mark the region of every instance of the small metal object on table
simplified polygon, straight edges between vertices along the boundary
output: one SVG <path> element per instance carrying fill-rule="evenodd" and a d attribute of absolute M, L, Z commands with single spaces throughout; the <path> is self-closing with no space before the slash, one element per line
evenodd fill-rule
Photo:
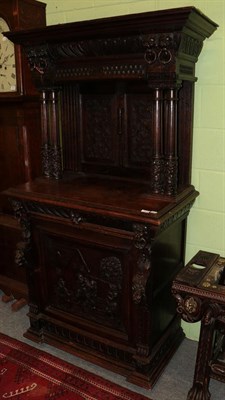
<path fill-rule="evenodd" d="M 172 292 L 177 302 L 177 311 L 181 315 L 182 319 L 188 322 L 194 322 L 201 321 L 201 327 L 196 362 L 193 385 L 188 394 L 187 400 L 210 400 L 209 386 L 210 378 L 218 380 L 225 383 L 225 258 L 219 256 L 220 255 L 203 251 L 199 251 L 182 270 L 176 277 L 172 285 Z"/>

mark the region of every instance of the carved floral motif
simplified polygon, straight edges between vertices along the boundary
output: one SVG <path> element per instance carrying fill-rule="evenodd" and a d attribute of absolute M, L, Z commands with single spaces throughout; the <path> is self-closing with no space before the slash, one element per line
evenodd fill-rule
<path fill-rule="evenodd" d="M 148 228 L 139 224 L 134 224 L 135 239 L 134 240 L 135 247 L 140 250 L 137 262 L 137 272 L 134 276 L 132 282 L 132 286 L 133 300 L 135 304 L 139 304 L 142 300 L 146 300 L 146 286 L 148 278 L 150 273 L 151 265 L 150 261 L 151 249 L 150 245 L 148 242 Z"/>

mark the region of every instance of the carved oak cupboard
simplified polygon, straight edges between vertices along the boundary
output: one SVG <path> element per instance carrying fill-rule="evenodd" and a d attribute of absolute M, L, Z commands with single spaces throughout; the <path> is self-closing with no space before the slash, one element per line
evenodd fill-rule
<path fill-rule="evenodd" d="M 126 376 L 129 381 L 144 387 L 152 387 L 183 337 L 175 302 L 171 295 L 171 282 L 184 263 L 186 219 L 198 193 L 190 183 L 191 167 L 193 106 L 195 75 L 195 64 L 201 51 L 204 39 L 213 33 L 217 25 L 194 8 L 184 8 L 51 26 L 42 29 L 6 34 L 10 39 L 22 45 L 27 55 L 35 84 L 40 92 L 42 115 L 42 176 L 28 183 L 12 188 L 6 192 L 23 229 L 23 242 L 18 244 L 17 261 L 25 264 L 28 278 L 30 327 L 24 335 L 35 341 L 45 341 Z"/>

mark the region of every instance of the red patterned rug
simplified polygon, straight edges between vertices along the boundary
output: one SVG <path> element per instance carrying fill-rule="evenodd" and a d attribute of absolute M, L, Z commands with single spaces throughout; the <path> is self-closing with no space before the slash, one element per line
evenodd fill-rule
<path fill-rule="evenodd" d="M 0 334 L 0 399 L 27 400 L 25 399 L 42 400 L 141 400 L 150 400 L 145 397 L 123 388 L 92 373 L 86 371 L 38 349 L 2 334 Z"/>

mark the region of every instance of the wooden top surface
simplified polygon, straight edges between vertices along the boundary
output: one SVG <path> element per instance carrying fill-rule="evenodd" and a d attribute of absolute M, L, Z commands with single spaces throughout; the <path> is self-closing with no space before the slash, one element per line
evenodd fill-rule
<path fill-rule="evenodd" d="M 40 178 L 22 185 L 10 189 L 4 192 L 7 196 L 27 201 L 34 201 L 51 205 L 74 208 L 89 211 L 96 212 L 100 214 L 136 219 L 150 222 L 157 225 L 159 224 L 159 219 L 167 218 L 192 201 L 197 197 L 198 193 L 193 188 L 188 191 L 190 192 L 182 195 L 182 199 L 167 198 L 151 195 L 149 187 L 145 184 L 130 182 L 119 180 L 113 180 L 109 178 L 86 177 L 69 178 L 60 180 L 52 180 L 45 178 Z"/>

